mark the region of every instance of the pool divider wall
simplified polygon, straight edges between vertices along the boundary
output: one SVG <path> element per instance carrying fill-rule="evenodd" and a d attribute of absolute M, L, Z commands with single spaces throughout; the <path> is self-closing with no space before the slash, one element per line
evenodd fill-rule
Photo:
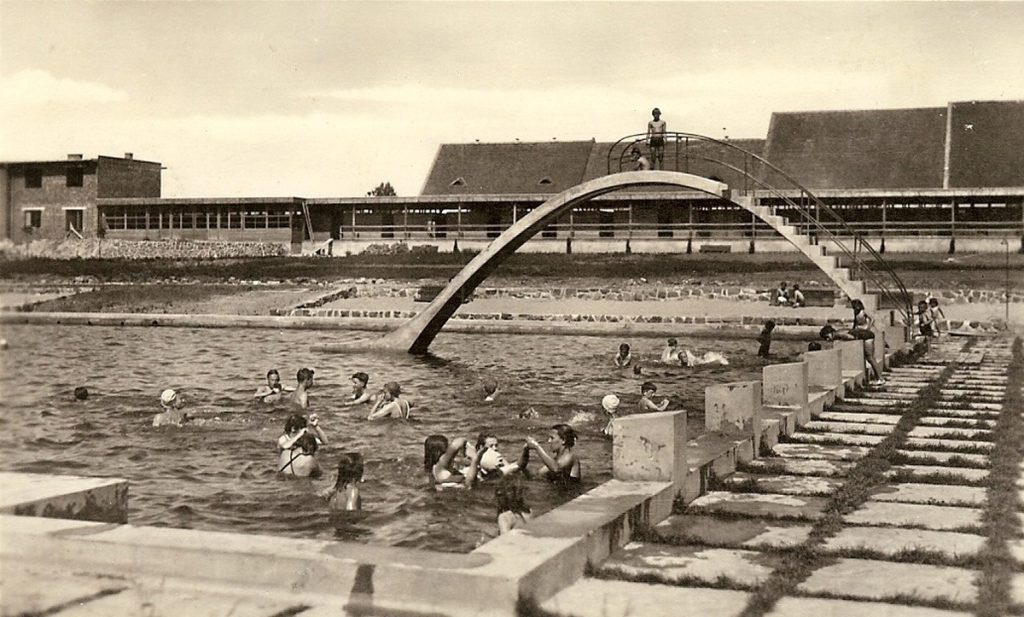
<path fill-rule="evenodd" d="M 104 478 L 73 476 L 47 476 L 10 472 L 0 472 L 0 514 L 94 521 L 110 523 L 126 523 L 128 515 L 128 481 L 120 478 Z"/>
<path fill-rule="evenodd" d="M 711 477 L 723 478 L 735 471 L 737 462 L 758 456 L 756 443 L 767 425 L 781 432 L 804 423 L 808 417 L 798 403 L 826 398 L 826 390 L 812 391 L 809 364 L 821 359 L 835 377 L 835 366 L 860 366 L 857 376 L 864 376 L 862 341 L 849 341 L 800 362 L 764 368 L 764 384 L 755 380 L 707 387 L 705 394 L 709 423 L 716 423 L 719 431 L 688 440 L 684 411 L 634 415 L 616 419 L 613 428 L 613 479 L 465 555 L 339 542 L 205 531 L 89 523 L 0 515 L 0 553 L 5 563 L 46 560 L 58 562 L 62 568 L 85 568 L 92 572 L 156 578 L 164 586 L 184 588 L 199 581 L 301 600 L 303 596 L 326 598 L 349 609 L 366 608 L 459 616 L 514 615 L 520 598 L 544 601 L 583 576 L 589 563 L 596 565 L 629 541 L 636 530 L 654 525 L 671 515 L 673 504 L 687 504 L 708 489 Z M 844 383 L 834 384 L 833 395 L 844 391 Z M 855 376 L 844 373 L 843 381 L 850 384 Z"/>

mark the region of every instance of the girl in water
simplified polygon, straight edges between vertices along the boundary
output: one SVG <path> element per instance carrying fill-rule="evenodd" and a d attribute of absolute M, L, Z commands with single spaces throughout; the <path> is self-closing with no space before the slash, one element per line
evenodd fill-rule
<path fill-rule="evenodd" d="M 531 520 L 532 516 L 531 510 L 525 502 L 524 491 L 520 474 L 514 474 L 502 478 L 495 490 L 495 498 L 498 512 L 497 521 L 499 529 L 499 534 L 504 534 L 518 527 L 524 526 Z"/>
<path fill-rule="evenodd" d="M 351 406 L 366 403 L 376 403 L 376 396 L 368 390 L 369 375 L 364 372 L 357 372 L 351 375 L 352 391 L 350 400 L 343 402 L 342 406 Z"/>
<path fill-rule="evenodd" d="M 368 417 L 368 420 L 374 420 L 382 418 L 395 418 L 408 420 L 410 416 L 410 403 L 404 399 L 400 398 L 401 390 L 401 386 L 396 382 L 387 382 L 382 389 L 380 397 Z"/>
<path fill-rule="evenodd" d="M 489 450 L 479 447 L 468 466 L 458 471 L 452 470 L 452 464 L 456 455 L 465 449 L 467 442 L 465 438 L 456 438 L 450 443 L 444 435 L 431 435 L 424 441 L 424 470 L 427 474 L 429 483 L 434 489 L 439 491 L 448 488 L 472 488 L 476 481 L 481 457 Z"/>
<path fill-rule="evenodd" d="M 327 501 L 331 511 L 340 512 L 361 510 L 361 499 L 357 483 L 363 481 L 364 469 L 362 454 L 351 452 L 342 454 L 339 460 L 336 481 L 334 485 L 318 494 Z"/>
<path fill-rule="evenodd" d="M 295 441 L 292 449 L 282 452 L 279 461 L 280 465 L 278 471 L 283 474 L 299 477 L 320 478 L 321 470 L 315 455 L 318 448 L 317 440 L 311 433 L 305 432 Z"/>
<path fill-rule="evenodd" d="M 299 414 L 293 414 L 287 418 L 284 430 L 278 441 L 279 457 L 278 469 L 281 473 L 306 476 L 310 475 L 315 464 L 316 474 L 319 475 L 319 466 L 313 457 L 319 445 L 327 444 L 326 436 L 318 422 L 318 415 L 310 414 L 309 419 Z M 298 473 L 300 469 L 305 473 Z M 307 458 L 301 458 L 304 454 Z"/>
<path fill-rule="evenodd" d="M 581 481 L 581 463 L 573 449 L 577 439 L 577 435 L 574 429 L 567 424 L 557 424 L 552 427 L 549 442 L 555 444 L 555 450 L 549 455 L 535 438 L 527 437 L 519 463 L 519 469 L 528 474 L 530 450 L 535 451 L 546 467 L 540 472 L 550 481 L 565 486 L 578 486 Z"/>

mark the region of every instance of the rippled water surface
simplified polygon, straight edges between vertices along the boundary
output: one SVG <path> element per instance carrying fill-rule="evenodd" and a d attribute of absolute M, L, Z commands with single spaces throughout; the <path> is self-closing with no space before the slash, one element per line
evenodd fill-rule
<path fill-rule="evenodd" d="M 500 436 L 502 452 L 512 461 L 529 434 L 544 442 L 550 424 L 573 421 L 581 437 L 577 450 L 582 459 L 586 489 L 610 478 L 611 444 L 601 436 L 600 398 L 611 391 L 621 396 L 623 409 L 635 408 L 641 380 L 611 366 L 619 339 L 593 337 L 516 335 L 441 335 L 427 357 L 357 353 L 334 355 L 309 352 L 309 345 L 352 338 L 352 334 L 271 330 L 14 326 L 3 329 L 10 347 L 0 353 L 0 390 L 3 394 L 0 437 L 4 470 L 123 477 L 130 479 L 130 522 L 139 524 L 359 541 L 464 552 L 496 533 L 492 489 L 438 493 L 428 490 L 422 467 L 422 441 L 430 433 L 471 437 L 484 428 Z M 322 480 L 295 480 L 276 475 L 276 443 L 288 411 L 257 406 L 250 398 L 268 368 L 277 367 L 287 385 L 302 365 L 316 368 L 316 384 L 310 395 L 311 409 L 319 414 L 330 443 L 317 454 L 326 473 Z M 729 367 L 691 369 L 653 366 L 660 340 L 633 339 L 634 356 L 652 367 L 659 392 L 692 411 L 690 427 L 700 427 L 705 385 L 758 377 L 764 362 L 753 356 L 758 344 L 752 340 L 679 339 L 684 348 L 721 350 L 733 361 Z M 325 504 L 313 493 L 331 483 L 339 452 L 360 451 L 367 461 L 362 494 L 365 516 L 342 526 L 329 520 Z M 395 379 L 413 403 L 414 422 L 366 422 L 367 409 L 337 406 L 350 392 L 348 376 L 357 370 L 371 373 L 371 388 Z M 202 426 L 152 428 L 161 389 L 173 386 L 185 395 L 189 410 L 214 418 Z M 541 513 L 570 498 L 541 482 L 528 482 L 528 502 Z M 493 376 L 501 385 L 496 403 L 483 404 L 480 381 Z M 799 344 L 780 340 L 772 345 L 781 362 L 799 350 Z M 87 385 L 93 395 L 87 402 L 73 402 L 71 392 L 77 385 Z M 519 420 L 519 412 L 533 406 L 540 417 Z"/>

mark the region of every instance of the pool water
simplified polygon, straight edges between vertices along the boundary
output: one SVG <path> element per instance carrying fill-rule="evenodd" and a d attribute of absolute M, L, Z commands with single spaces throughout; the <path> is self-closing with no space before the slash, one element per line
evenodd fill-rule
<path fill-rule="evenodd" d="M 610 478 L 611 442 L 599 434 L 605 423 L 598 404 L 605 393 L 619 394 L 623 410 L 635 409 L 641 379 L 611 364 L 620 340 L 613 338 L 540 335 L 441 335 L 428 356 L 388 355 L 359 352 L 335 355 L 310 352 L 310 344 L 351 340 L 355 334 L 322 331 L 44 326 L 4 327 L 9 348 L 0 352 L 0 386 L 4 411 L 0 416 L 1 468 L 11 471 L 124 477 L 130 480 L 129 521 L 135 524 L 345 540 L 463 552 L 496 535 L 493 489 L 485 485 L 472 491 L 431 491 L 422 468 L 422 442 L 431 433 L 472 438 L 484 428 L 500 437 L 502 454 L 514 461 L 527 435 L 545 443 L 551 424 L 572 421 L 581 436 L 576 449 L 582 460 L 585 490 Z M 326 474 L 319 480 L 290 479 L 276 474 L 276 444 L 289 410 L 261 407 L 250 398 L 269 368 L 279 368 L 284 384 L 293 385 L 295 371 L 306 365 L 316 370 L 310 411 L 318 413 L 329 442 L 317 455 Z M 662 340 L 633 339 L 634 357 L 658 374 L 644 377 L 659 385 L 659 392 L 690 411 L 690 427 L 701 427 L 704 387 L 716 383 L 758 378 L 765 361 L 756 358 L 755 340 L 678 339 L 684 348 L 723 351 L 733 363 L 727 367 L 655 367 Z M 366 477 L 361 489 L 364 514 L 353 521 L 332 520 L 316 491 L 333 483 L 339 453 L 359 451 L 366 459 Z M 371 389 L 393 380 L 402 383 L 403 395 L 413 402 L 413 422 L 364 420 L 369 408 L 338 406 L 351 392 L 349 377 L 356 370 L 371 374 Z M 212 419 L 201 426 L 152 428 L 161 390 L 172 386 L 183 394 L 190 409 Z M 573 497 L 541 481 L 527 482 L 527 500 L 536 514 L 546 511 Z M 774 362 L 796 359 L 800 342 L 773 342 Z M 487 376 L 501 384 L 496 402 L 484 404 L 481 382 Z M 73 402 L 72 389 L 83 384 L 91 390 L 89 401 Z M 519 419 L 519 413 L 533 406 L 537 418 Z"/>

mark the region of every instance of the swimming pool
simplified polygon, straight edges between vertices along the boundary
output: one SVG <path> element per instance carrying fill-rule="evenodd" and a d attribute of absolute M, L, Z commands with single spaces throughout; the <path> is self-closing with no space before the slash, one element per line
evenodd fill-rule
<path fill-rule="evenodd" d="M 528 434 L 544 441 L 549 426 L 587 412 L 576 425 L 586 489 L 610 478 L 611 443 L 601 436 L 600 398 L 614 391 L 622 400 L 622 409 L 634 409 L 641 379 L 611 366 L 620 339 L 545 335 L 441 335 L 427 357 L 362 353 L 332 355 L 310 352 L 309 345 L 351 338 L 353 334 L 321 331 L 47 326 L 12 326 L 3 328 L 10 347 L 0 352 L 0 384 L 4 412 L 0 417 L 1 468 L 14 471 L 126 477 L 130 480 L 129 521 L 135 524 L 338 539 L 449 551 L 467 551 L 496 533 L 492 488 L 438 493 L 428 490 L 422 467 L 422 443 L 427 434 L 474 437 L 483 428 L 499 436 L 502 452 L 513 461 Z M 318 481 L 285 479 L 276 474 L 276 442 L 289 411 L 258 406 L 250 398 L 268 368 L 279 368 L 284 384 L 294 384 L 294 372 L 303 365 L 316 368 L 316 385 L 310 394 L 311 410 L 319 414 L 330 443 L 317 454 L 326 476 Z M 759 377 L 763 362 L 754 357 L 754 340 L 679 339 L 683 348 L 718 349 L 730 357 L 732 365 L 719 368 L 652 367 L 660 391 L 691 410 L 701 410 L 706 385 Z M 365 517 L 338 529 L 314 491 L 331 483 L 339 453 L 351 450 L 364 454 L 367 480 L 361 487 Z M 366 422 L 367 409 L 336 405 L 350 394 L 349 375 L 357 370 L 371 373 L 371 389 L 395 379 L 413 405 L 414 422 Z M 184 393 L 191 411 L 211 411 L 220 419 L 201 426 L 154 429 L 151 424 L 161 390 L 170 386 Z M 540 482 L 528 482 L 527 497 L 536 514 L 571 498 Z M 660 352 L 660 339 L 633 338 L 634 356 L 647 366 Z M 496 403 L 483 403 L 480 381 L 491 376 L 501 384 Z M 799 352 L 800 342 L 778 341 L 772 344 L 780 362 Z M 85 402 L 73 402 L 71 392 L 77 385 L 88 385 L 92 396 Z M 520 419 L 518 413 L 532 406 L 538 418 Z M 692 428 L 702 425 L 702 415 L 690 414 Z"/>

